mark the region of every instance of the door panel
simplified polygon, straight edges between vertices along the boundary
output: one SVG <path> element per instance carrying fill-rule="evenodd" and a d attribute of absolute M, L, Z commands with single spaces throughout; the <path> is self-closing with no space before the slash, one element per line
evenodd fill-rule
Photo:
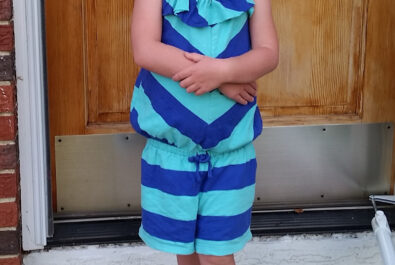
<path fill-rule="evenodd" d="M 130 39 L 130 20 L 129 20 L 133 5 L 133 1 L 123 1 L 115 0 L 109 1 L 91 0 L 89 1 L 84 1 L 84 32 L 86 37 L 86 41 L 84 46 L 86 50 L 85 57 L 86 63 L 86 84 L 88 113 L 87 118 L 87 126 L 94 124 L 105 124 L 109 126 L 114 123 L 123 123 L 129 121 L 129 106 L 132 95 L 132 85 L 138 73 L 138 69 L 133 63 Z"/>
<path fill-rule="evenodd" d="M 292 124 L 293 116 L 304 116 L 308 120 L 309 116 L 328 115 L 349 116 L 350 121 L 361 114 L 360 100 L 362 96 L 362 82 L 365 36 L 364 32 L 366 20 L 366 0 L 360 0 L 273 0 L 273 13 L 280 41 L 280 63 L 276 71 L 260 79 L 259 84 L 259 104 L 265 121 L 270 121 L 274 117 L 288 117 Z"/>

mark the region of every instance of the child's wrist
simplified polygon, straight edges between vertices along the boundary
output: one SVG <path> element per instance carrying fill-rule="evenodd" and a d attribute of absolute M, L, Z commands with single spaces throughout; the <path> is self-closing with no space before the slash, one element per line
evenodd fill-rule
<path fill-rule="evenodd" d="M 233 82 L 232 69 L 232 61 L 228 59 L 219 59 L 221 63 L 221 80 L 223 80 L 223 84 L 227 83 L 231 83 Z"/>
<path fill-rule="evenodd" d="M 219 79 L 221 82 L 221 84 L 229 83 L 230 79 L 229 76 L 230 78 L 229 72 L 230 74 L 230 66 L 226 59 L 217 59 L 218 63 Z"/>

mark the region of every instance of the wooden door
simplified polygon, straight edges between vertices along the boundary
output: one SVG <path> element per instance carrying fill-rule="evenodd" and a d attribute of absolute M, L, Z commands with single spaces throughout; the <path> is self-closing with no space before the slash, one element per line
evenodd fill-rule
<path fill-rule="evenodd" d="M 139 69 L 134 65 L 130 45 L 130 20 L 133 4 L 132 0 L 73 0 L 69 1 L 47 0 L 45 3 L 48 69 L 48 87 L 49 103 L 51 170 L 52 184 L 53 208 L 56 212 L 56 179 L 54 137 L 58 135 L 76 135 L 127 132 L 133 131 L 129 123 L 129 106 L 132 94 L 132 88 Z"/>
<path fill-rule="evenodd" d="M 280 63 L 277 70 L 259 80 L 259 104 L 264 122 L 266 126 L 304 124 L 395 121 L 395 90 L 392 76 L 394 71 L 395 45 L 393 30 L 395 21 L 395 3 L 391 0 L 272 0 L 274 16 L 280 40 Z M 129 106 L 132 94 L 133 84 L 139 69 L 134 65 L 130 45 L 130 20 L 133 4 L 133 0 L 45 0 L 46 28 L 46 43 L 48 63 L 48 85 L 50 132 L 51 170 L 54 206 L 56 211 L 56 174 L 54 154 L 54 137 L 58 135 L 77 135 L 107 133 L 132 132 L 129 122 Z"/>

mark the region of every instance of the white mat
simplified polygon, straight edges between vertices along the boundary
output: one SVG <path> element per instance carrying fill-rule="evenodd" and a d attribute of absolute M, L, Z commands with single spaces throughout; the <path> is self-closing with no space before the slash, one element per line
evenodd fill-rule
<path fill-rule="evenodd" d="M 254 237 L 241 252 L 236 253 L 236 257 L 237 265 L 305 265 L 309 264 L 332 265 L 349 265 L 382 264 L 379 250 L 373 233 L 369 232 L 356 233 L 315 235 L 280 236 L 282 237 Z M 55 248 L 48 251 L 43 251 L 33 252 L 24 256 L 24 265 L 132 265 L 176 265 L 176 260 L 174 255 L 164 253 L 153 250 L 141 244 L 112 244 L 108 245 L 96 245 Z M 395 233 L 392 238 L 395 242 Z"/>

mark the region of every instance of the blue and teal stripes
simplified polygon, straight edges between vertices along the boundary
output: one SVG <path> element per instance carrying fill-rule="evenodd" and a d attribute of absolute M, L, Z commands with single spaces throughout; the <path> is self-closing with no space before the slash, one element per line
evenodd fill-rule
<path fill-rule="evenodd" d="M 193 27 L 205 27 L 218 24 L 227 20 L 237 17 L 246 13 L 247 12 L 250 16 L 253 12 L 254 0 L 241 0 L 237 1 L 233 0 L 162 0 L 162 12 L 163 16 L 176 16 L 184 23 Z"/>
<path fill-rule="evenodd" d="M 135 83 L 130 109 L 130 121 L 135 130 L 148 139 L 142 154 L 141 171 L 141 191 L 142 223 L 139 233 L 140 237 L 150 246 L 157 249 L 178 254 L 190 254 L 194 252 L 211 255 L 228 255 L 240 250 L 251 237 L 250 227 L 251 211 L 254 198 L 256 165 L 255 151 L 252 142 L 262 132 L 262 122 L 256 99 L 246 105 L 239 104 L 221 94 L 217 89 L 200 96 L 190 94 L 176 82 L 170 78 L 156 74 L 142 68 Z M 216 58 L 227 58 L 242 55 L 251 49 L 249 29 L 249 17 L 253 14 L 254 0 L 162 0 L 162 42 L 188 52 L 194 52 Z"/>
<path fill-rule="evenodd" d="M 244 106 L 222 95 L 217 89 L 200 96 L 188 93 L 176 82 L 170 78 L 153 73 L 145 69 L 141 69 L 135 84 L 132 100 L 130 106 L 130 121 L 135 130 L 146 137 L 155 139 L 185 149 L 192 150 L 196 149 L 220 152 L 225 152 L 239 148 L 254 140 L 262 132 L 262 122 L 256 100 Z M 217 58 L 227 58 L 242 55 L 251 49 L 249 29 L 249 17 L 253 14 L 254 1 L 247 0 L 162 0 L 162 12 L 163 16 L 162 31 L 162 42 L 188 52 L 194 52 Z"/>
<path fill-rule="evenodd" d="M 208 177 L 207 168 L 200 170 L 197 177 L 194 164 L 186 162 L 188 155 L 193 154 L 185 150 L 181 151 L 176 147 L 148 138 L 147 144 L 143 151 L 141 169 L 142 174 L 141 187 L 142 225 L 140 229 L 140 236 L 147 244 L 160 250 L 180 254 L 189 254 L 195 251 L 202 254 L 213 254 L 215 250 L 208 246 L 215 246 L 222 250 L 215 255 L 225 255 L 238 251 L 237 247 L 244 245 L 250 239 L 251 235 L 249 230 L 252 204 L 254 199 L 256 164 L 252 143 L 243 148 L 233 152 L 218 154 L 211 153 L 213 165 L 212 173 L 214 177 Z M 225 166 L 228 162 L 232 162 Z"/>

